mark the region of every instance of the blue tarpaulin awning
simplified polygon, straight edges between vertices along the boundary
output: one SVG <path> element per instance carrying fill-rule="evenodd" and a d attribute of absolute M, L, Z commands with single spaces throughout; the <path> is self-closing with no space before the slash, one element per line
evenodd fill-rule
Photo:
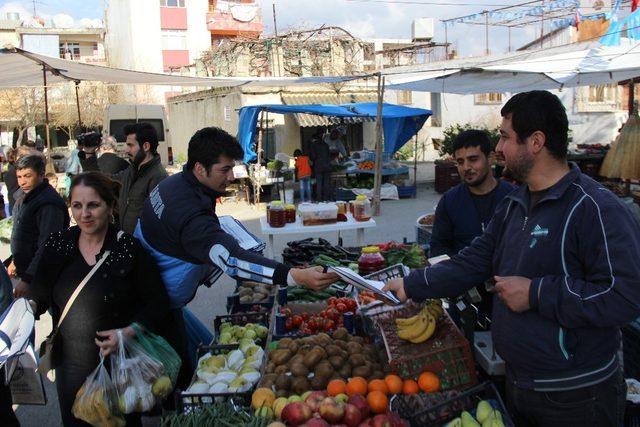
<path fill-rule="evenodd" d="M 351 103 L 353 104 L 333 105 L 316 104 L 304 105 L 261 105 L 242 107 L 240 110 L 238 139 L 244 150 L 244 162 L 247 163 L 256 160 L 257 156 L 253 149 L 259 112 L 264 111 L 281 114 L 292 114 L 299 113 L 338 117 L 363 117 L 376 118 L 378 103 Z M 382 112 L 384 135 L 384 152 L 393 154 L 397 151 L 419 131 L 432 113 L 430 110 L 391 104 L 383 104 Z"/>

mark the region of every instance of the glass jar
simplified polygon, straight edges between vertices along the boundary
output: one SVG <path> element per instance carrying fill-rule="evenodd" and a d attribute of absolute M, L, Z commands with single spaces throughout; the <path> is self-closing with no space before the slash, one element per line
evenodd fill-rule
<path fill-rule="evenodd" d="M 358 270 L 360 275 L 363 276 L 379 271 L 385 268 L 386 262 L 384 258 L 380 252 L 380 248 L 376 246 L 367 246 L 362 249 L 361 255 L 358 260 Z"/>
<path fill-rule="evenodd" d="M 347 202 L 343 201 L 336 201 L 336 204 L 338 208 L 337 221 L 342 222 L 346 222 L 347 220 L 347 215 L 346 217 L 347 211 Z"/>
<path fill-rule="evenodd" d="M 287 204 L 285 207 L 286 217 L 286 222 L 289 223 L 295 223 L 296 221 L 296 209 L 295 205 L 291 204 Z"/>
<path fill-rule="evenodd" d="M 371 203 L 365 195 L 358 195 L 354 204 L 354 210 L 353 215 L 355 220 L 360 222 L 364 222 L 368 221 L 371 217 L 372 213 L 371 212 Z"/>
<path fill-rule="evenodd" d="M 280 228 L 286 226 L 286 214 L 285 209 L 281 201 L 275 201 L 270 204 L 269 215 L 269 225 L 274 228 Z"/>

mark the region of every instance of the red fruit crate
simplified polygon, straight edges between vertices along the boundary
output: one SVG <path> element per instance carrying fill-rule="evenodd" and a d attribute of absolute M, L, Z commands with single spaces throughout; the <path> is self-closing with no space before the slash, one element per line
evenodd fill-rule
<path fill-rule="evenodd" d="M 391 313 L 386 313 L 376 317 L 375 321 L 380 331 L 392 371 L 404 378 L 417 378 L 422 372 L 427 371 L 433 372 L 439 377 L 441 390 L 463 390 L 478 384 L 477 377 L 470 345 L 445 311 L 437 322 L 436 330 L 431 338 L 421 344 L 414 344 L 398 338 L 395 319 L 411 317 L 419 312 L 421 307 L 416 304 Z"/>

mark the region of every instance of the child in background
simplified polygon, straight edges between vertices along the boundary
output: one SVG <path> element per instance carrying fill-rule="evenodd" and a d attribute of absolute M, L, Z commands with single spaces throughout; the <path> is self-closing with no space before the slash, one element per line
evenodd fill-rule
<path fill-rule="evenodd" d="M 300 198 L 301 202 L 311 202 L 311 169 L 309 156 L 303 155 L 300 149 L 296 149 L 293 154 L 296 160 L 296 170 L 299 182 L 300 182 Z"/>
<path fill-rule="evenodd" d="M 58 178 L 56 174 L 52 172 L 50 172 L 46 174 L 45 177 L 48 181 L 48 182 L 57 192 L 58 182 Z"/>

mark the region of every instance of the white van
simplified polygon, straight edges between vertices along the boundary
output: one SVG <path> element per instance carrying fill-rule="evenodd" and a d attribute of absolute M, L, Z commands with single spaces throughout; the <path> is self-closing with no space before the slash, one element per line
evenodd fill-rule
<path fill-rule="evenodd" d="M 156 130 L 159 140 L 158 152 L 164 165 L 169 165 L 173 164 L 173 159 L 167 117 L 164 105 L 119 105 L 113 104 L 106 107 L 104 116 L 103 129 L 105 133 L 114 137 L 118 143 L 120 149 L 124 148 L 123 144 L 127 141 L 124 132 L 124 126 L 140 122 L 146 122 L 151 124 Z"/>

